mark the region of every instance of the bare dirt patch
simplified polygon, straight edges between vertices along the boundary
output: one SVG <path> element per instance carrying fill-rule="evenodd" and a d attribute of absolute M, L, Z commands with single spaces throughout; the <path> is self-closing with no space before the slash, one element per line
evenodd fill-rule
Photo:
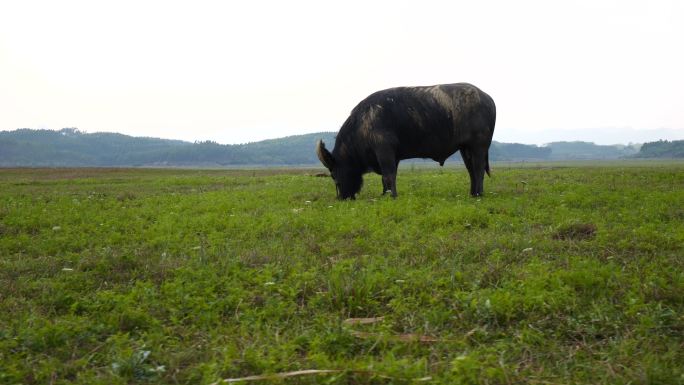
<path fill-rule="evenodd" d="M 585 240 L 594 238 L 597 230 L 597 226 L 591 223 L 575 223 L 573 224 L 565 225 L 560 227 L 552 236 L 553 239 L 560 240 Z"/>

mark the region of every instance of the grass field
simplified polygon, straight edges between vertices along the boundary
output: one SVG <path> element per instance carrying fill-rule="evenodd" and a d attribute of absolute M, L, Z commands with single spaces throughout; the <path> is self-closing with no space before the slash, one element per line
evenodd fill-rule
<path fill-rule="evenodd" d="M 313 384 L 385 384 L 408 383 L 457 384 L 671 384 L 684 383 L 684 163 L 628 163 L 494 167 L 494 177 L 485 180 L 485 198 L 468 198 L 467 174 L 463 168 L 403 168 L 398 177 L 399 199 L 381 197 L 380 177 L 369 175 L 358 201 L 336 201 L 332 180 L 311 176 L 320 170 L 179 170 L 35 169 L 0 170 L 0 383 L 104 383 L 212 383 L 225 379 L 317 369 L 331 372 L 260 380 L 264 383 Z"/>

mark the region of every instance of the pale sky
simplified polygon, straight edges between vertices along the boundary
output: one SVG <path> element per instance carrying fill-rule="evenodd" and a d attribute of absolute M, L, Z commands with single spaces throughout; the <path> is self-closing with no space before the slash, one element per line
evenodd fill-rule
<path fill-rule="evenodd" d="M 556 140 L 587 140 L 602 143 L 622 143 L 664 139 L 684 139 L 684 0 L 494 1 L 186 1 L 5 1 L 0 2 L 0 130 L 76 127 L 87 132 L 118 132 L 130 135 L 237 143 L 319 131 L 337 131 L 354 106 L 375 90 L 398 86 L 469 82 L 489 93 L 497 103 L 496 141 L 540 144 Z"/>

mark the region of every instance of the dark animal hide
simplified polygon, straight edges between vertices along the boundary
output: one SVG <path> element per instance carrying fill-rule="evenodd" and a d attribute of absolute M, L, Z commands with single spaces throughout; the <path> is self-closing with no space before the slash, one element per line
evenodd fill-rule
<path fill-rule="evenodd" d="M 397 167 L 400 160 L 412 158 L 430 158 L 443 165 L 445 160 L 457 151 L 460 152 L 470 176 L 471 185 L 470 192 L 473 196 L 483 195 L 484 172 L 489 173 L 488 153 L 494 130 L 496 114 L 495 104 L 490 96 L 471 84 L 459 83 L 422 87 L 400 87 L 379 91 L 370 95 L 356 106 L 342 126 L 336 138 L 335 146 L 332 152 L 328 151 L 322 141 L 318 142 L 316 150 L 320 160 L 329 169 L 337 187 L 339 199 L 353 199 L 362 187 L 362 174 L 372 171 L 382 175 L 383 193 L 390 191 L 393 197 L 397 197 L 396 182 Z"/>

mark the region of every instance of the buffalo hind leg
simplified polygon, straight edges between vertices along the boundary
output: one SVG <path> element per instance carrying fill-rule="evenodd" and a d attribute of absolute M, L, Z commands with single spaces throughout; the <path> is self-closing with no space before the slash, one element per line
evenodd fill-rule
<path fill-rule="evenodd" d="M 483 195 L 483 186 L 485 170 L 487 165 L 487 149 L 477 149 L 471 152 L 471 166 L 472 170 L 471 177 L 471 195 L 477 197 Z"/>
<path fill-rule="evenodd" d="M 461 149 L 460 152 L 465 166 L 468 172 L 470 179 L 470 195 L 475 197 L 476 185 L 476 181 L 473 167 L 472 162 L 472 152 L 468 149 Z"/>

